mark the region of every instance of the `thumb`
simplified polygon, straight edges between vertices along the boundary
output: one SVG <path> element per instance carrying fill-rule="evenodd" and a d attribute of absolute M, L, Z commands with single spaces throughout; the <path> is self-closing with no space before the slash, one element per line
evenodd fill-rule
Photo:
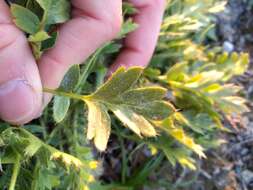
<path fill-rule="evenodd" d="M 39 74 L 36 63 L 34 59 L 26 39 L 23 33 L 17 28 L 16 28 L 12 22 L 9 10 L 9 8 L 4 1 L 0 1 L 0 118 L 11 123 L 16 124 L 22 124 L 27 122 L 34 118 L 37 115 L 41 105 L 42 89 Z"/>

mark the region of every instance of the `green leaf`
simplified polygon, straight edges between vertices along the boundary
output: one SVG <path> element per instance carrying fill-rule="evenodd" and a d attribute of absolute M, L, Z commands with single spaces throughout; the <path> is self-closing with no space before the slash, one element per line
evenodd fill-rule
<path fill-rule="evenodd" d="M 131 3 L 123 2 L 123 9 L 125 14 L 129 15 L 136 14 L 138 11 Z"/>
<path fill-rule="evenodd" d="M 15 163 L 16 157 L 17 157 L 17 153 L 13 151 L 14 150 L 10 147 L 7 147 L 5 150 L 3 156 L 1 153 L 0 157 L 1 155 L 0 161 L 0 165 L 3 164 L 11 164 Z"/>
<path fill-rule="evenodd" d="M 105 84 L 100 87 L 95 93 L 91 95 L 91 98 L 94 99 L 101 100 L 106 102 L 110 102 L 118 98 L 118 94 L 119 95 L 130 89 L 136 83 L 140 76 L 143 70 L 141 67 L 133 67 L 128 70 L 126 72 L 124 68 L 122 68 L 118 69 Z"/>
<path fill-rule="evenodd" d="M 11 12 L 14 18 L 14 21 L 17 26 L 24 31 L 29 34 L 34 34 L 39 31 L 40 22 L 39 18 L 33 12 L 28 9 L 23 7 L 16 4 L 12 4 L 11 7 Z"/>
<path fill-rule="evenodd" d="M 42 144 L 38 141 L 33 141 L 33 139 L 29 139 L 30 141 L 28 145 L 25 149 L 24 152 L 25 150 L 25 155 L 29 157 L 31 157 L 35 155 L 38 150 L 42 147 Z"/>
<path fill-rule="evenodd" d="M 120 32 L 119 37 L 121 38 L 125 37 L 128 33 L 130 33 L 134 31 L 138 28 L 138 25 L 135 23 L 134 23 L 132 19 L 129 19 L 125 22 L 124 22 Z"/>
<path fill-rule="evenodd" d="M 175 148 L 169 152 L 167 151 L 165 151 L 166 157 L 171 156 L 175 159 L 184 167 L 188 168 L 192 170 L 196 170 L 197 169 L 195 164 L 196 164 L 195 160 L 192 158 L 190 156 L 186 149 L 182 148 Z"/>
<path fill-rule="evenodd" d="M 155 120 L 162 120 L 169 116 L 175 112 L 175 109 L 173 105 L 168 102 L 162 101 L 155 101 L 144 104 L 133 106 L 132 105 L 128 107 L 130 108 L 137 113 L 142 115 L 150 119 Z"/>
<path fill-rule="evenodd" d="M 54 101 L 53 110 L 53 114 L 54 120 L 58 123 L 62 121 L 66 116 L 70 106 L 70 99 L 67 97 L 65 97 L 55 96 Z M 71 92 L 74 89 L 78 82 L 80 77 L 80 69 L 78 65 L 75 65 L 71 67 L 65 76 L 59 88 L 59 89 L 67 92 Z"/>
<path fill-rule="evenodd" d="M 125 103 L 124 104 L 136 105 L 145 104 L 150 102 L 159 100 L 163 99 L 166 95 L 167 91 L 167 89 L 159 87 L 142 87 L 144 88 L 139 88 L 126 91 L 126 92 L 121 95 L 121 101 Z"/>
<path fill-rule="evenodd" d="M 39 4 L 44 10 L 44 13 L 43 20 L 46 25 L 57 24 L 66 22 L 70 17 L 70 2 L 67 0 L 36 0 Z"/>
<path fill-rule="evenodd" d="M 168 81 L 173 80 L 177 80 L 179 79 L 180 81 L 181 73 L 182 73 L 186 71 L 188 64 L 187 62 L 182 62 L 184 63 L 178 63 L 174 65 L 170 68 L 166 74 L 167 79 Z"/>
<path fill-rule="evenodd" d="M 88 125 L 87 138 L 90 140 L 94 139 L 94 142 L 97 149 L 101 151 L 105 151 L 109 138 L 111 130 L 111 120 L 106 108 L 105 107 L 105 106 L 97 102 L 87 101 L 86 102 L 86 103 L 88 107 Z"/>
<path fill-rule="evenodd" d="M 73 65 L 69 70 L 62 81 L 60 86 L 59 89 L 67 92 L 70 92 L 74 90 L 76 86 L 79 81 L 80 77 L 80 69 L 79 65 Z"/>
<path fill-rule="evenodd" d="M 169 138 L 166 134 L 162 133 L 158 138 L 149 140 L 148 138 L 146 141 L 147 144 L 156 148 L 162 151 L 168 160 L 172 165 L 174 167 L 176 167 L 176 162 L 178 162 L 182 165 L 180 166 L 186 167 L 190 169 L 195 170 L 196 169 L 195 162 L 193 158 L 191 158 L 191 151 L 186 147 L 175 146 L 174 140 L 170 137 Z"/>
<path fill-rule="evenodd" d="M 167 92 L 167 90 L 163 88 L 159 87 L 145 87 L 143 88 L 139 88 L 127 91 L 120 96 L 121 104 L 122 104 L 126 105 L 137 113 L 154 120 L 160 120 L 164 119 L 170 115 L 171 114 L 175 112 L 175 108 L 168 102 L 162 101 L 162 100 L 165 96 Z"/>
<path fill-rule="evenodd" d="M 58 36 L 58 32 L 56 31 L 52 33 L 50 38 L 46 40 L 43 41 L 41 45 L 41 51 L 44 51 L 52 48 L 52 46 L 53 48 L 55 44 Z"/>
<path fill-rule="evenodd" d="M 66 116 L 70 106 L 70 99 L 66 97 L 55 96 L 54 98 L 53 113 L 54 120 L 58 123 L 60 123 Z"/>

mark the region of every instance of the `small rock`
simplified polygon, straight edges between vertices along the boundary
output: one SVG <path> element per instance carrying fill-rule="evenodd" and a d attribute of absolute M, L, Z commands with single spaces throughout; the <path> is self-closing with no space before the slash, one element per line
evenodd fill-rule
<path fill-rule="evenodd" d="M 242 175 L 242 177 L 244 181 L 247 185 L 251 184 L 253 181 L 253 172 L 249 170 L 244 170 L 241 175 Z"/>
<path fill-rule="evenodd" d="M 234 46 L 231 42 L 227 41 L 226 40 L 223 44 L 223 47 L 224 51 L 228 52 L 229 53 L 230 53 L 234 51 Z"/>
<path fill-rule="evenodd" d="M 246 156 L 249 152 L 250 151 L 246 148 L 243 148 L 241 151 L 241 155 L 244 156 Z"/>

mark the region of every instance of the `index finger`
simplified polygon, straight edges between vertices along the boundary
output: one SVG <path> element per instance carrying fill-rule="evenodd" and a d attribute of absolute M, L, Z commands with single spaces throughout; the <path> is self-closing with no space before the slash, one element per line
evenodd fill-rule
<path fill-rule="evenodd" d="M 112 66 L 110 70 L 111 73 L 115 71 L 119 67 L 123 66 L 127 68 L 133 66 L 143 66 L 143 67 L 147 66 L 153 54 L 159 35 L 161 25 L 164 11 L 166 6 L 166 0 L 129 0 L 129 2 L 133 4 L 139 11 L 133 18 L 138 25 L 139 26 L 137 30 L 129 34 L 125 40 L 124 44 L 124 48 Z"/>

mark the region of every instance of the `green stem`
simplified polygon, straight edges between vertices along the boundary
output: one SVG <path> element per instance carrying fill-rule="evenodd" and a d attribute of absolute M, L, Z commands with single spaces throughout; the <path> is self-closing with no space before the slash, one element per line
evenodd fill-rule
<path fill-rule="evenodd" d="M 128 164 L 127 154 L 124 143 L 124 140 L 120 134 L 120 131 L 116 125 L 117 124 L 114 124 L 116 131 L 116 133 L 118 137 L 120 144 L 121 149 L 122 163 L 121 176 L 121 180 L 122 184 L 125 184 L 126 183 L 127 171 L 127 162 Z"/>
<path fill-rule="evenodd" d="M 58 133 L 61 129 L 61 125 L 56 125 L 54 129 L 52 131 L 48 136 L 46 139 L 46 144 L 50 144 L 52 139 L 53 139 L 57 132 Z"/>
<path fill-rule="evenodd" d="M 15 190 L 16 181 L 19 173 L 21 164 L 20 160 L 20 156 L 18 153 L 13 167 L 13 171 L 10 183 L 9 190 Z"/>
<path fill-rule="evenodd" d="M 126 182 L 127 170 L 127 161 L 128 163 L 127 157 L 127 153 L 124 146 L 126 145 L 124 145 L 124 141 L 120 136 L 120 144 L 122 151 L 122 174 L 121 179 L 123 184 L 127 183 Z"/>
<path fill-rule="evenodd" d="M 46 11 L 45 10 L 41 21 L 39 30 L 42 31 L 44 31 L 47 19 L 48 16 L 48 12 Z"/>
<path fill-rule="evenodd" d="M 72 119 L 73 123 L 73 140 L 75 152 L 76 155 L 78 151 L 77 152 L 78 142 L 78 131 L 77 133 L 78 129 L 78 114 L 76 109 L 73 113 L 73 121 Z"/>
<path fill-rule="evenodd" d="M 26 7 L 28 7 L 31 2 L 31 0 L 28 0 L 26 3 Z"/>
<path fill-rule="evenodd" d="M 74 90 L 74 92 L 80 92 L 83 85 L 84 84 L 85 84 L 89 75 L 92 71 L 94 67 L 97 60 L 98 56 L 101 52 L 107 45 L 107 44 L 97 50 L 90 59 L 88 63 L 87 63 L 83 72 L 81 76 L 80 75 L 80 79 Z"/>
<path fill-rule="evenodd" d="M 55 95 L 66 97 L 78 100 L 80 100 L 84 101 L 84 100 L 86 96 L 84 96 L 72 93 L 65 92 L 57 90 L 50 89 L 46 88 L 45 89 L 44 87 L 43 92 L 48 93 Z"/>
<path fill-rule="evenodd" d="M 98 89 L 102 84 L 103 86 L 104 80 L 108 71 L 108 69 L 104 68 L 100 69 L 95 73 L 97 74 L 96 79 L 96 89 Z"/>
<path fill-rule="evenodd" d="M 39 170 L 39 163 L 38 159 L 37 159 L 35 167 L 33 173 L 34 178 L 36 175 L 37 178 L 37 174 Z M 37 188 L 37 181 L 39 181 L 35 178 L 32 180 L 31 189 L 32 190 L 36 190 Z"/>

